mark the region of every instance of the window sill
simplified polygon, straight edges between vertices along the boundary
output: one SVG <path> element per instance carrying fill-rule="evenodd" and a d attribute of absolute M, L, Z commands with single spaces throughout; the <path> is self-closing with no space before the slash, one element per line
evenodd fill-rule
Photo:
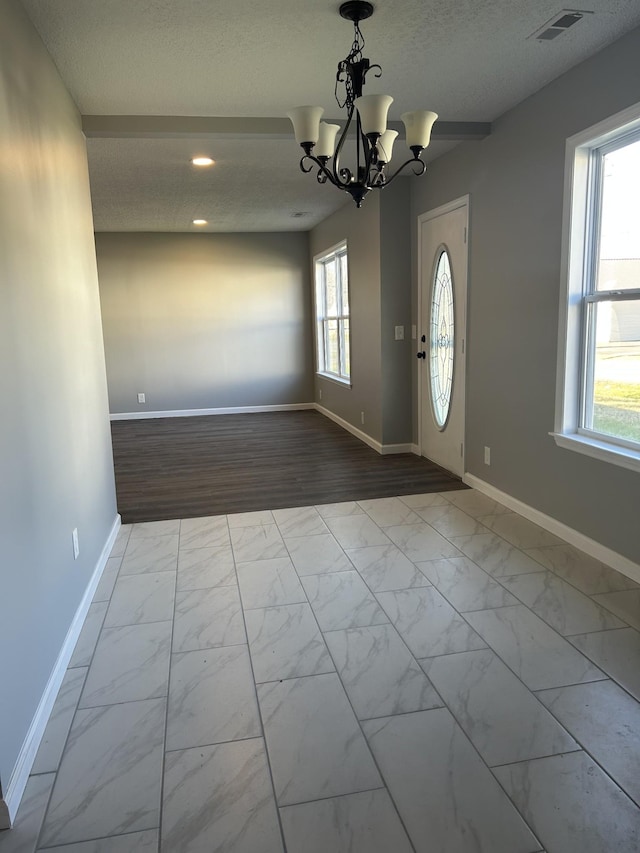
<path fill-rule="evenodd" d="M 552 433 L 551 434 L 558 446 L 567 449 L 640 473 L 640 452 L 603 441 L 577 434 Z"/>
<path fill-rule="evenodd" d="M 337 384 L 341 386 L 351 388 L 352 384 L 350 380 L 344 379 L 339 377 L 332 374 L 325 373 L 317 371 L 316 375 L 317 377 Z"/>

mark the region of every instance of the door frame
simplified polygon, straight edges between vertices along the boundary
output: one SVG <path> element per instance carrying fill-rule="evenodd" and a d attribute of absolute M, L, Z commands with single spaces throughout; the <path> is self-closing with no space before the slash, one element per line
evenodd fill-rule
<path fill-rule="evenodd" d="M 421 346 L 420 338 L 423 333 L 428 337 L 429 329 L 421 329 L 423 301 L 422 296 L 423 261 L 422 254 L 422 227 L 431 220 L 462 207 L 466 207 L 466 231 L 467 273 L 466 290 L 464 304 L 464 321 L 463 325 L 464 343 L 464 353 L 462 377 L 460 380 L 463 404 L 463 434 L 462 471 L 466 474 L 466 377 L 468 361 L 468 322 L 469 280 L 469 227 L 470 195 L 467 194 L 417 216 L 417 313 L 416 336 L 415 344 Z M 416 371 L 417 403 L 418 407 L 417 430 L 417 443 L 418 455 L 422 456 L 422 428 L 426 404 L 431 402 L 424 399 L 425 395 L 423 391 L 427 384 L 421 382 L 421 373 L 422 365 L 418 365 Z"/>

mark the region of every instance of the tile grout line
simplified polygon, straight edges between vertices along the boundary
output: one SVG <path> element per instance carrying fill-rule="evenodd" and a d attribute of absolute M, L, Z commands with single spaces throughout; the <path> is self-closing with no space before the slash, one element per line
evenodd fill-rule
<path fill-rule="evenodd" d="M 568 640 L 572 637 L 583 636 L 587 634 L 596 634 L 607 633 L 613 631 L 624 630 L 631 629 L 637 631 L 633 626 L 624 623 L 620 626 L 613 626 L 590 631 L 581 631 L 569 634 L 562 634 L 563 637 Z"/>
<path fill-rule="evenodd" d="M 240 605 L 245 635 L 247 642 L 247 651 L 253 688 L 261 734 L 261 739 L 268 772 L 277 820 L 284 853 L 286 853 L 287 849 L 286 840 L 275 787 L 271 762 L 271 758 L 267 744 L 266 734 L 263 717 L 258 694 L 258 687 L 256 682 L 253 661 L 247 628 L 242 596 L 239 582 L 237 574 L 237 563 L 234 550 L 233 554 L 235 575 L 238 588 Z"/>
<path fill-rule="evenodd" d="M 114 838 L 124 838 L 138 834 L 155 831 L 158 827 L 149 827 L 131 832 L 118 833 L 107 836 L 100 836 L 78 842 L 71 842 L 72 846 L 79 844 L 83 845 L 101 841 L 108 841 Z M 54 851 L 66 848 L 68 844 L 61 844 L 43 848 L 37 848 L 36 853 L 48 853 L 48 851 Z"/>
<path fill-rule="evenodd" d="M 176 615 L 176 607 L 179 557 L 180 553 L 180 543 L 182 520 L 180 520 L 178 534 L 178 545 L 176 555 L 176 563 L 173 602 L 173 617 L 171 621 L 171 632 L 169 648 L 169 661 L 167 681 L 167 691 L 165 703 L 165 712 L 164 727 L 162 745 L 162 755 L 160 773 L 160 783 L 158 813 L 158 835 L 157 852 L 161 853 L 162 849 L 163 814 L 165 785 L 167 732 L 169 715 L 171 676 Z"/>
<path fill-rule="evenodd" d="M 213 748 L 219 746 L 245 742 L 254 740 L 257 741 L 262 741 L 263 739 L 262 735 L 250 735 L 237 738 L 221 740 L 198 744 L 194 746 L 183 746 L 164 750 L 167 755 L 174 753 L 184 752 L 193 750 Z"/>
<path fill-rule="evenodd" d="M 336 795 L 319 797 L 315 799 L 298 801 L 280 806 L 279 809 L 283 809 L 294 808 L 303 805 L 312 805 L 310 804 L 325 802 L 334 799 L 342 799 L 343 797 L 347 797 L 379 791 L 388 791 L 385 785 L 372 788 L 366 788 L 344 794 L 340 794 Z"/>

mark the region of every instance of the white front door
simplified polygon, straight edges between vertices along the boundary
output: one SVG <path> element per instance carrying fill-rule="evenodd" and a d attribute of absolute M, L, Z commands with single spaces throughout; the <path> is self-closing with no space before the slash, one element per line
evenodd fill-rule
<path fill-rule="evenodd" d="M 421 454 L 458 476 L 464 474 L 466 308 L 467 296 L 468 196 L 419 217 L 420 324 L 418 331 L 420 431 Z"/>

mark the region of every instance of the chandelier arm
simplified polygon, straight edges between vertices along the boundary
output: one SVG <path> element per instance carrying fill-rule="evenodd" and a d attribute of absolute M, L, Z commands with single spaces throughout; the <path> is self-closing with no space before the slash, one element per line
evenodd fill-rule
<path fill-rule="evenodd" d="M 412 164 L 419 164 L 419 171 L 414 171 L 414 175 L 418 177 L 423 175 L 426 171 L 428 165 L 419 157 L 414 157 L 409 159 L 398 168 L 391 176 L 387 177 L 385 175 L 384 186 L 388 186 L 406 167 Z"/>
<path fill-rule="evenodd" d="M 382 76 L 382 67 L 378 64 L 368 64 L 366 68 L 363 69 L 362 80 L 363 86 L 366 81 L 366 77 L 369 71 L 377 69 L 377 73 L 374 74 L 374 77 L 379 78 Z"/>
<path fill-rule="evenodd" d="M 344 188 L 351 183 L 352 175 L 350 170 L 346 169 L 340 169 L 340 156 L 352 122 L 353 114 L 355 108 L 351 106 L 348 114 L 347 121 L 340 137 L 333 156 L 333 184 L 339 187 Z"/>
<path fill-rule="evenodd" d="M 361 145 L 362 147 L 362 154 L 365 155 L 365 159 L 368 160 L 366 156 L 368 153 L 366 149 L 366 139 L 362 132 L 361 122 L 359 113 L 357 113 L 356 118 L 356 181 L 366 183 L 366 180 L 362 181 L 361 160 Z M 365 173 L 365 179 L 368 175 L 368 168 Z"/>
<path fill-rule="evenodd" d="M 362 183 L 366 186 L 371 187 L 375 178 L 375 171 L 372 175 L 372 169 L 375 164 L 375 147 L 370 145 L 366 155 L 366 159 L 363 172 Z"/>
<path fill-rule="evenodd" d="M 376 173 L 372 177 L 371 173 L 372 167 L 377 165 L 378 157 L 377 147 L 371 142 L 367 136 L 361 133 L 362 144 L 365 155 L 365 164 L 363 174 L 362 183 L 368 187 L 373 187 L 375 184 Z"/>
<path fill-rule="evenodd" d="M 308 173 L 312 171 L 315 165 L 318 169 L 318 181 L 321 174 L 335 186 L 339 188 L 344 188 L 344 186 L 336 179 L 332 173 L 320 159 L 311 154 L 305 154 L 300 161 L 300 168 L 304 173 Z M 309 164 L 307 167 L 307 161 Z"/>

